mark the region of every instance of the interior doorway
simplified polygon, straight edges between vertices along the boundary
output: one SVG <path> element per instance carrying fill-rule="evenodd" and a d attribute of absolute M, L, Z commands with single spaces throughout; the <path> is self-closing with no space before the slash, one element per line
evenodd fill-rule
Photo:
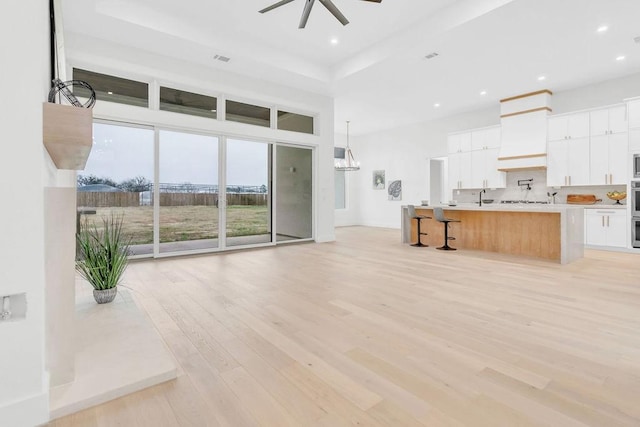
<path fill-rule="evenodd" d="M 313 238 L 313 149 L 281 145 L 276 145 L 276 180 L 275 184 L 276 226 L 276 242 L 299 241 L 305 239 L 309 240 Z"/>
<path fill-rule="evenodd" d="M 439 204 L 446 204 L 450 198 L 450 195 L 448 189 L 448 161 L 447 157 L 441 157 L 437 158 L 430 158 L 430 174 L 429 180 L 430 190 L 430 204 L 434 205 Z"/>

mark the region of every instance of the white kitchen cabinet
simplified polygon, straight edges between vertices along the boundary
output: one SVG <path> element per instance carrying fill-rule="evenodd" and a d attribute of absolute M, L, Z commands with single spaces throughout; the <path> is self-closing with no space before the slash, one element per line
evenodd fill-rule
<path fill-rule="evenodd" d="M 494 127 L 476 130 L 471 132 L 471 150 L 485 150 L 489 149 L 500 148 L 501 138 L 501 126 L 496 126 L 498 127 Z"/>
<path fill-rule="evenodd" d="M 449 154 L 448 159 L 449 181 L 449 185 L 453 190 L 460 189 L 472 188 L 471 183 L 472 155 L 470 151 L 466 152 Z"/>
<path fill-rule="evenodd" d="M 625 184 L 627 183 L 628 136 L 626 132 L 625 133 L 603 134 L 591 137 L 590 146 L 590 185 L 598 185 Z"/>
<path fill-rule="evenodd" d="M 636 100 L 628 102 L 628 123 L 630 129 L 636 128 L 640 128 L 640 99 Z"/>
<path fill-rule="evenodd" d="M 471 132 L 465 132 L 463 133 L 450 134 L 448 137 L 448 153 L 450 154 L 471 151 Z"/>
<path fill-rule="evenodd" d="M 548 141 L 567 140 L 589 137 L 589 113 L 585 112 L 552 117 L 548 118 Z"/>
<path fill-rule="evenodd" d="M 589 185 L 590 181 L 590 146 L 588 136 L 583 138 L 554 140 L 548 142 L 547 159 L 547 185 L 552 187 L 567 186 L 578 186 Z"/>
<path fill-rule="evenodd" d="M 506 187 L 506 173 L 498 171 L 498 160 L 501 138 L 501 127 L 494 127 L 475 130 L 471 132 L 471 173 L 470 188 L 502 188 Z"/>
<path fill-rule="evenodd" d="M 498 164 L 499 148 L 486 149 L 476 150 L 471 152 L 471 188 L 506 188 L 506 173 L 498 171 Z"/>
<path fill-rule="evenodd" d="M 626 133 L 628 129 L 627 116 L 627 110 L 625 105 L 590 111 L 590 136 L 596 136 L 620 133 Z"/>
<path fill-rule="evenodd" d="M 629 151 L 631 151 L 635 152 L 640 151 L 640 128 L 636 129 L 633 129 L 629 131 Z"/>
<path fill-rule="evenodd" d="M 626 247 L 629 236 L 627 226 L 627 215 L 626 210 L 606 209 L 585 209 L 585 216 L 586 232 L 585 241 L 586 245 L 616 247 Z"/>

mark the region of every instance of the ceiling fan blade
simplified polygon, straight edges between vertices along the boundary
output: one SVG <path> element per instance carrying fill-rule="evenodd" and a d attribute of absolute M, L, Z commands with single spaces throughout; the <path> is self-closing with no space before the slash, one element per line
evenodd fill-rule
<path fill-rule="evenodd" d="M 259 13 L 264 13 L 294 1 L 295 0 L 283 0 L 278 2 L 259 11 Z"/>
<path fill-rule="evenodd" d="M 334 16 L 337 19 L 343 24 L 341 25 L 346 25 L 350 22 L 347 19 L 340 11 L 331 0 L 319 0 Z"/>
<path fill-rule="evenodd" d="M 309 18 L 310 13 L 315 2 L 315 0 L 305 0 L 305 4 L 302 15 L 299 25 L 299 29 L 304 29 Z"/>

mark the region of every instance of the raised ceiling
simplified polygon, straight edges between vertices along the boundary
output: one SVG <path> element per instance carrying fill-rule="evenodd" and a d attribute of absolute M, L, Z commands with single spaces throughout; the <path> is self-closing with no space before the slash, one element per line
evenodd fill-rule
<path fill-rule="evenodd" d="M 297 29 L 304 0 L 296 0 L 264 15 L 257 12 L 275 0 L 182 0 L 63 0 L 65 31 L 68 37 L 89 36 L 242 74 L 255 75 L 257 69 L 262 79 L 334 96 L 336 129 L 342 129 L 346 120 L 352 121 L 352 134 L 366 133 L 496 105 L 500 98 L 542 88 L 558 91 L 608 79 L 640 72 L 640 44 L 632 40 L 639 35 L 640 0 L 384 0 L 379 4 L 354 0 L 333 0 L 351 23 L 344 27 L 320 4 L 316 4 L 305 29 Z M 231 57 L 228 63 L 212 60 L 215 54 Z M 606 24 L 610 30 L 600 34 L 595 29 Z M 438 51 L 438 57 L 427 60 L 424 55 Z M 542 83 L 536 79 L 541 74 L 547 77 Z M 626 60 L 615 61 L 622 54 Z M 338 44 L 329 43 L 334 37 Z"/>

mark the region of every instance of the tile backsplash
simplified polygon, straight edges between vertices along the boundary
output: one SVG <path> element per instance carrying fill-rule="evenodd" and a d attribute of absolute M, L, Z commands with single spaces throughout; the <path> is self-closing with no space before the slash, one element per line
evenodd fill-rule
<path fill-rule="evenodd" d="M 546 180 L 546 171 L 518 171 L 518 172 L 507 172 L 507 187 L 504 189 L 487 190 L 482 199 L 494 199 L 494 203 L 505 200 L 548 201 L 547 193 L 552 193 L 557 192 L 555 199 L 555 203 L 560 204 L 566 203 L 566 198 L 568 194 L 594 194 L 598 199 L 602 199 L 601 204 L 613 204 L 616 202 L 607 198 L 606 193 L 610 191 L 627 191 L 626 185 L 585 186 L 581 187 L 576 186 L 556 188 L 547 187 Z M 453 190 L 451 200 L 455 200 L 461 203 L 469 203 L 478 201 L 479 190 Z M 534 179 L 531 183 L 531 190 L 526 190 L 526 187 L 519 187 L 517 184 L 518 180 L 527 180 Z M 626 204 L 626 199 L 620 202 Z"/>

